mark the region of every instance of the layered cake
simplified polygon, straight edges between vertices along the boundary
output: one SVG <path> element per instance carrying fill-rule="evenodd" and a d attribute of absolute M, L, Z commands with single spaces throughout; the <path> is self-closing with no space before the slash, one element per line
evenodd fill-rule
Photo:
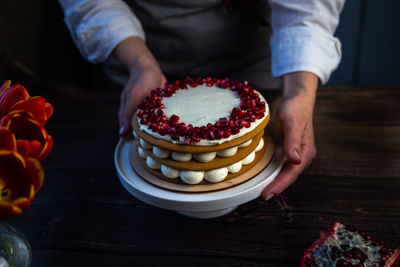
<path fill-rule="evenodd" d="M 134 164 L 141 164 L 147 169 L 161 179 L 176 183 L 191 184 L 217 183 L 234 177 L 245 172 L 259 161 L 265 149 L 266 138 L 263 132 L 269 120 L 269 111 L 267 103 L 261 94 L 255 90 L 245 81 L 234 81 L 229 79 L 197 78 L 187 78 L 182 81 L 178 81 L 153 90 L 139 106 L 137 111 L 132 120 L 132 124 L 137 144 L 136 148 L 138 157 L 143 161 Z"/>

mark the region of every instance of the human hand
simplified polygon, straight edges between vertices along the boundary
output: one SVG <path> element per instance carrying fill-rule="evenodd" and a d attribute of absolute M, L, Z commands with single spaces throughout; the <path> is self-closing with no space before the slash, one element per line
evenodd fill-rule
<path fill-rule="evenodd" d="M 150 91 L 156 88 L 161 88 L 166 83 L 166 79 L 154 57 L 140 38 L 136 37 L 132 37 L 125 40 L 120 43 L 115 50 L 117 56 L 125 65 L 129 71 L 129 80 L 122 92 L 121 97 L 118 115 L 120 129 L 119 133 L 121 137 L 125 136 L 132 130 L 131 123 L 131 119 L 134 112 L 137 107 Z"/>
<path fill-rule="evenodd" d="M 287 74 L 283 77 L 284 85 L 283 100 L 278 110 L 275 123 L 278 130 L 283 136 L 283 150 L 287 160 L 286 164 L 281 172 L 264 190 L 262 194 L 262 198 L 267 200 L 283 192 L 288 187 L 297 180 L 300 173 L 309 165 L 316 154 L 316 150 L 314 141 L 313 124 L 313 111 L 315 103 L 316 90 L 318 85 L 318 79 L 314 74 L 307 72 L 297 72 Z"/>

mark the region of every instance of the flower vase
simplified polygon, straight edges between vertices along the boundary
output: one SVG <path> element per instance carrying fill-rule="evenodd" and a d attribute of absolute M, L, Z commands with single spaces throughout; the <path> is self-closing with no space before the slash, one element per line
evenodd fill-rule
<path fill-rule="evenodd" d="M 11 225 L 7 223 L 0 223 L 0 267 L 27 267 L 31 266 L 32 256 L 31 248 L 26 238 L 20 230 Z"/>

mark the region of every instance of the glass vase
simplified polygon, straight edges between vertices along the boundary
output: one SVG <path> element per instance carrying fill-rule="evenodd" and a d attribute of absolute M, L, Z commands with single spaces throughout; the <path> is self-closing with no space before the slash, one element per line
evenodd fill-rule
<path fill-rule="evenodd" d="M 31 248 L 26 238 L 22 232 L 15 227 L 7 223 L 0 223 L 0 267 L 27 267 L 31 266 L 32 256 Z"/>

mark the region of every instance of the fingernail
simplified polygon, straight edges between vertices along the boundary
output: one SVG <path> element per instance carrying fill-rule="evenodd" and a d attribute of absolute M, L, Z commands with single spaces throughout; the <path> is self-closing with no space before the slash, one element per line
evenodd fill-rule
<path fill-rule="evenodd" d="M 300 155 L 298 150 L 297 149 L 293 149 L 292 152 L 292 154 L 297 161 L 301 161 Z"/>
<path fill-rule="evenodd" d="M 265 201 L 267 201 L 274 197 L 276 195 L 272 192 L 268 193 L 265 199 Z"/>
<path fill-rule="evenodd" d="M 126 124 L 124 123 L 122 125 L 121 123 L 119 134 L 122 138 L 125 134 L 126 128 Z"/>

